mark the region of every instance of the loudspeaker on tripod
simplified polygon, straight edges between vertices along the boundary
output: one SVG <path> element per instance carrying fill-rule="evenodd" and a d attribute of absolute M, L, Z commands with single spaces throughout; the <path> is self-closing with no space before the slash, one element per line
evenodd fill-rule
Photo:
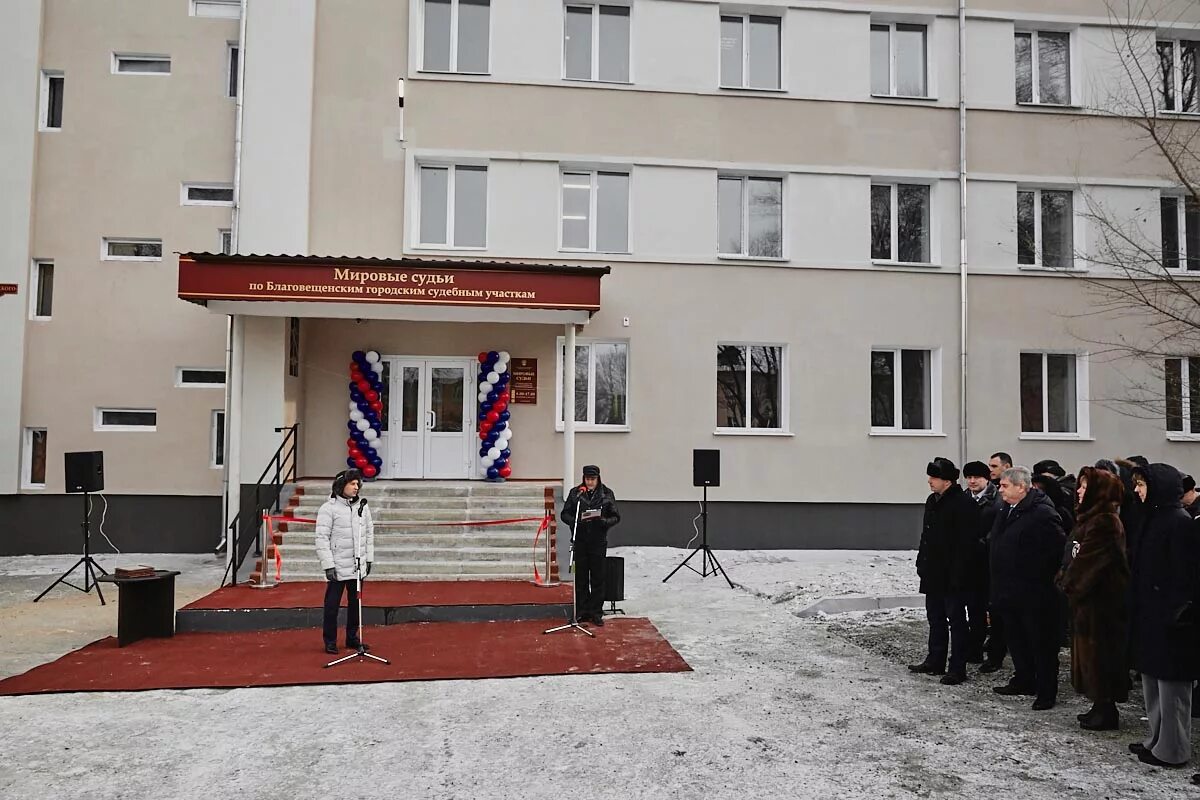
<path fill-rule="evenodd" d="M 66 493 L 91 493 L 102 492 L 104 488 L 103 457 L 103 451 L 90 451 L 86 452 L 69 452 L 64 454 L 65 489 Z"/>
<path fill-rule="evenodd" d="M 694 487 L 713 486 L 720 486 L 720 451 L 713 449 L 693 449 L 693 483 Z"/>

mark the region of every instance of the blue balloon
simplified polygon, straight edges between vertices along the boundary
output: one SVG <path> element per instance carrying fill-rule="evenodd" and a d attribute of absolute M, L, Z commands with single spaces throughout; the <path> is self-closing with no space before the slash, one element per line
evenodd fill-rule
<path fill-rule="evenodd" d="M 348 468 L 354 468 L 357 466 L 354 458 L 347 457 L 346 461 Z"/>
<path fill-rule="evenodd" d="M 376 456 L 370 459 L 369 459 L 371 464 L 377 468 L 377 469 L 383 467 L 383 462 L 382 458 Z"/>
<path fill-rule="evenodd" d="M 487 401 L 490 403 L 495 403 L 499 398 L 499 392 L 493 390 L 488 392 L 487 397 Z"/>
<path fill-rule="evenodd" d="M 511 449 L 506 448 L 501 451 L 501 458 L 506 461 L 510 458 L 511 454 Z"/>
<path fill-rule="evenodd" d="M 352 420 L 347 422 L 347 426 L 349 430 L 353 431 L 357 430 L 356 422 Z"/>
<path fill-rule="evenodd" d="M 365 400 L 356 401 L 357 403 L 358 410 L 365 415 L 372 411 L 370 404 Z"/>
<path fill-rule="evenodd" d="M 355 362 L 364 363 L 366 360 L 366 356 L 365 351 L 357 350 L 352 353 L 352 358 Z"/>
<path fill-rule="evenodd" d="M 481 458 L 486 457 L 488 453 L 489 449 L 485 446 L 480 448 L 479 454 Z"/>
<path fill-rule="evenodd" d="M 486 420 L 487 414 L 490 409 L 481 409 L 477 416 L 478 421 L 482 422 Z"/>
<path fill-rule="evenodd" d="M 509 374 L 506 372 L 499 376 L 498 382 L 496 385 L 500 387 L 503 387 L 508 385 L 510 379 Z"/>
<path fill-rule="evenodd" d="M 486 473 L 488 478 L 494 480 L 499 478 L 499 469 L 494 466 L 488 468 Z"/>
<path fill-rule="evenodd" d="M 498 360 L 499 354 L 497 351 L 489 351 L 487 355 L 487 360 L 494 364 Z"/>
<path fill-rule="evenodd" d="M 497 421 L 493 426 L 492 430 L 498 433 L 504 430 L 507 426 L 506 422 Z"/>
<path fill-rule="evenodd" d="M 354 382 L 350 382 L 348 385 L 349 390 L 352 394 L 358 391 L 357 384 Z"/>
<path fill-rule="evenodd" d="M 485 444 L 489 450 L 496 445 L 497 439 L 494 433 L 489 433 L 488 438 L 484 440 Z"/>
<path fill-rule="evenodd" d="M 511 414 L 509 410 L 506 409 L 500 413 L 499 420 L 506 422 L 511 418 Z"/>

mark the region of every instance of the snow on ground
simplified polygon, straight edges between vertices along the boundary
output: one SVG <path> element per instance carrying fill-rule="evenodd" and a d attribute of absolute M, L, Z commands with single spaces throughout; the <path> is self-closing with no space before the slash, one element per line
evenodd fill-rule
<path fill-rule="evenodd" d="M 472 798 L 778 798 L 883 798 L 1013 796 L 1025 798 L 1175 798 L 1200 795 L 1181 772 L 1159 772 L 1136 761 L 1125 749 L 1145 728 L 1137 709 L 1125 706 L 1120 733 L 1086 734 L 1073 717 L 1087 705 L 1064 688 L 1058 709 L 1041 714 L 989 690 L 1010 675 L 975 676 L 961 687 L 944 687 L 903 667 L 923 655 L 923 615 L 916 611 L 866 612 L 806 620 L 793 613 L 823 597 L 848 594 L 905 595 L 915 591 L 911 552 L 721 551 L 716 554 L 738 588 L 682 570 L 665 585 L 661 580 L 687 552 L 664 548 L 622 548 L 612 552 L 626 557 L 626 611 L 649 617 L 696 670 L 685 674 L 574 676 L 523 679 L 0 698 L 0 797 L 49 798 L 327 797 Z M 35 606 L 28 602 L 50 579 L 59 562 L 0 559 L 0 674 L 12 674 L 112 631 L 116 615 L 91 597 L 60 589 Z M 181 604 L 217 585 L 221 567 L 209 556 L 135 556 L 109 562 L 184 566 L 177 596 Z"/>

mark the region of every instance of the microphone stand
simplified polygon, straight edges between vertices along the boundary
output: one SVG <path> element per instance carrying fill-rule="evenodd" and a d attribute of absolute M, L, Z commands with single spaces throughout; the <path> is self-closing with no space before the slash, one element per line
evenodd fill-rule
<path fill-rule="evenodd" d="M 570 618 L 566 624 L 543 631 L 544 634 L 548 634 L 573 629 L 583 633 L 590 637 L 595 638 L 594 634 L 579 624 L 577 616 L 577 584 L 579 576 L 576 566 L 575 545 L 576 531 L 579 523 L 581 506 L 577 495 L 575 522 L 572 528 L 572 534 L 570 544 L 570 558 L 572 571 L 575 575 L 575 579 L 572 583 L 572 606 Z"/>
<path fill-rule="evenodd" d="M 355 652 L 329 662 L 324 666 L 327 668 L 356 659 L 363 658 L 370 659 L 380 663 L 390 665 L 390 661 L 374 654 L 367 652 L 363 639 L 363 633 L 365 626 L 365 621 L 362 610 L 362 586 L 363 582 L 361 550 L 361 538 L 357 538 L 355 542 L 355 574 L 359 624 L 358 637 L 359 645 Z"/>

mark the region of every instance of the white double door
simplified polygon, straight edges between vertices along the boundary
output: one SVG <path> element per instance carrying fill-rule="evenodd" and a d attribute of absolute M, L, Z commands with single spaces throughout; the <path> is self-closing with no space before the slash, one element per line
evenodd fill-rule
<path fill-rule="evenodd" d="M 388 357 L 390 385 L 387 463 L 389 476 L 396 478 L 466 479 L 478 477 L 477 438 L 475 420 L 476 395 L 475 382 L 478 365 L 475 359 Z"/>

